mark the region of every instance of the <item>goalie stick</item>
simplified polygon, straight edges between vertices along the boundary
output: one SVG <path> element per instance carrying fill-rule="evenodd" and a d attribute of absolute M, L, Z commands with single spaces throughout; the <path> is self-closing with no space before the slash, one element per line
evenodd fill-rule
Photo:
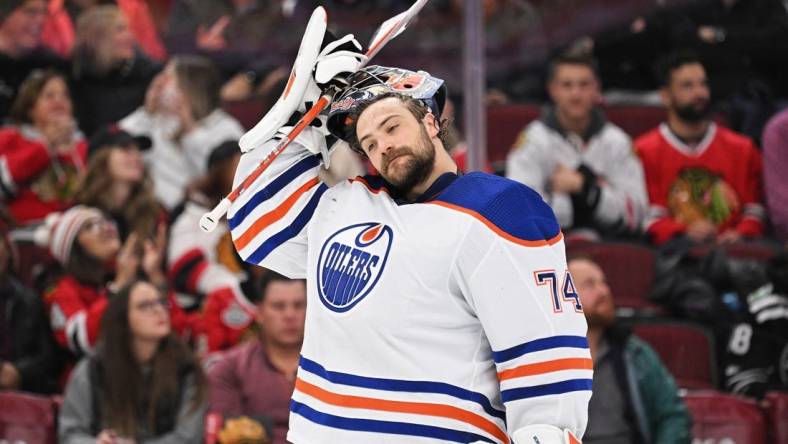
<path fill-rule="evenodd" d="M 329 86 L 317 101 L 303 116 L 295 125 L 288 135 L 282 139 L 275 147 L 246 178 L 209 212 L 203 215 L 200 221 L 200 228 L 207 233 L 215 229 L 219 221 L 229 210 L 233 202 L 260 177 L 271 164 L 302 131 L 328 106 L 337 90 L 337 86 Z M 417 0 L 409 9 L 383 22 L 373 35 L 365 55 L 366 59 L 358 66 L 359 70 L 391 40 L 403 32 L 407 26 L 429 0 Z M 325 18 L 325 13 L 322 7 L 318 7 L 313 15 L 320 14 Z"/>

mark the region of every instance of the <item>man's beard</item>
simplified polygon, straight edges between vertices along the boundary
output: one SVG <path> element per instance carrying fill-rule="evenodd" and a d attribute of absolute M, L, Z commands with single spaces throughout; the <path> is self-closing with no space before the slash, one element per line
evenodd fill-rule
<path fill-rule="evenodd" d="M 697 123 L 703 121 L 708 117 L 710 110 L 710 101 L 704 101 L 701 103 L 691 103 L 675 107 L 675 111 L 678 117 L 682 120 L 689 123 Z"/>
<path fill-rule="evenodd" d="M 381 174 L 397 191 L 406 196 L 411 192 L 413 188 L 427 179 L 430 175 L 434 167 L 435 155 L 435 146 L 424 128 L 421 126 L 419 145 L 416 149 L 406 146 L 402 146 L 392 149 L 382 161 L 381 170 Z M 389 174 L 389 164 L 403 154 L 409 157 L 396 169 L 405 172 L 396 176 Z"/>

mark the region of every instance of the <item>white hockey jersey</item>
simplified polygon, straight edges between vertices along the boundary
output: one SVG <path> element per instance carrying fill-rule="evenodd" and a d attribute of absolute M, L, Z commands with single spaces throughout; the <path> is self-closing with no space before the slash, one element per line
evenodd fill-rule
<path fill-rule="evenodd" d="M 379 177 L 358 178 L 329 188 L 318 181 L 319 159 L 294 142 L 232 207 L 228 216 L 236 248 L 244 259 L 294 278 L 307 278 L 308 298 L 305 336 L 292 404 L 288 440 L 296 444 L 344 443 L 510 442 L 509 434 L 527 424 L 550 424 L 573 431 L 579 438 L 585 430 L 592 382 L 592 363 L 586 339 L 586 322 L 566 263 L 563 239 L 554 215 L 537 193 L 514 181 L 482 173 L 442 175 L 416 203 L 397 202 Z M 243 156 L 236 177 L 236 184 L 270 151 L 273 141 Z"/>

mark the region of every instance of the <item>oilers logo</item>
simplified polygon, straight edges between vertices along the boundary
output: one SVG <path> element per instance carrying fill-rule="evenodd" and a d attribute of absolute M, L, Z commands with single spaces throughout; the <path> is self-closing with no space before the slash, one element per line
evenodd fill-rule
<path fill-rule="evenodd" d="M 372 222 L 352 225 L 339 230 L 327 239 L 321 249 L 317 266 L 317 279 L 319 296 L 325 306 L 334 312 L 346 312 L 368 295 L 379 279 L 385 266 L 393 239 L 393 231 L 389 226 Z"/>

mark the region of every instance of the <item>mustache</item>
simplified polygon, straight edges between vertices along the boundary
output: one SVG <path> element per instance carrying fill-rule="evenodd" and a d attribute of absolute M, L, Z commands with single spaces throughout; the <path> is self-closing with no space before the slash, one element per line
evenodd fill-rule
<path fill-rule="evenodd" d="M 382 161 L 382 169 L 385 173 L 388 169 L 389 164 L 395 159 L 403 155 L 412 154 L 412 150 L 408 147 L 404 146 L 400 147 L 394 148 L 386 154 Z"/>

